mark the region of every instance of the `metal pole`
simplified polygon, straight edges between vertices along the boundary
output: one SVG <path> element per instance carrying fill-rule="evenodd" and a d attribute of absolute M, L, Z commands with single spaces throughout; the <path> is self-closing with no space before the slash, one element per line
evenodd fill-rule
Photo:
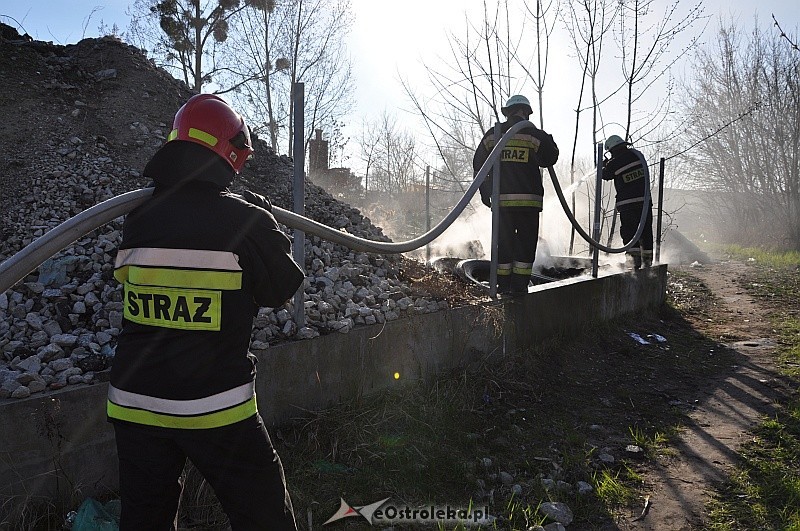
<path fill-rule="evenodd" d="M 658 182 L 659 194 L 657 216 L 656 248 L 655 255 L 655 262 L 660 264 L 660 252 L 662 228 L 663 197 L 664 185 L 665 157 L 660 158 L 659 171 L 659 184 Z"/>
<path fill-rule="evenodd" d="M 430 229 L 430 224 L 431 220 L 430 215 L 430 165 L 426 166 L 425 185 L 425 201 L 426 223 L 426 234 Z M 430 264 L 431 255 L 430 242 L 426 246 L 426 264 Z"/>
<path fill-rule="evenodd" d="M 305 133 L 304 114 L 304 83 L 294 83 L 292 89 L 294 117 L 293 160 L 294 165 L 293 180 L 293 211 L 300 216 L 304 215 L 305 175 L 304 169 L 305 163 L 305 154 L 304 137 Z M 293 243 L 293 257 L 301 268 L 305 269 L 305 233 L 299 229 L 295 229 Z M 294 295 L 294 321 L 298 328 L 305 326 L 304 298 L 304 282 Z"/>
<path fill-rule="evenodd" d="M 495 298 L 497 295 L 497 281 L 498 255 L 499 229 L 499 199 L 500 177 L 500 161 L 503 157 L 499 157 L 495 162 L 493 168 L 492 194 L 491 205 L 492 220 L 491 239 L 491 255 L 490 276 L 489 280 L 490 284 L 490 297 Z M 500 122 L 496 122 L 494 130 L 494 138 L 495 145 L 496 147 L 501 136 L 501 126 Z"/>
<path fill-rule="evenodd" d="M 594 241 L 599 241 L 600 233 L 600 213 L 602 189 L 603 144 L 599 142 L 596 145 L 596 182 L 595 201 L 594 214 L 593 237 Z M 593 278 L 597 278 L 598 274 L 599 248 L 593 245 L 592 252 L 592 274 Z"/>
<path fill-rule="evenodd" d="M 569 252 L 569 256 L 572 256 L 574 251 L 575 230 L 574 227 L 571 227 L 570 235 Z M 573 190 L 571 201 L 571 208 L 574 213 L 576 209 L 576 203 L 575 194 Z M 574 167 L 570 169 L 570 186 L 574 185 Z"/>

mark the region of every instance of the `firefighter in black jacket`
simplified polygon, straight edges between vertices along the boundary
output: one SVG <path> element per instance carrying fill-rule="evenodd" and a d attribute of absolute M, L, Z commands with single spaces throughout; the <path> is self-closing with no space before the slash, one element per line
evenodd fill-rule
<path fill-rule="evenodd" d="M 215 491 L 234 530 L 296 529 L 290 498 L 286 489 L 282 466 L 257 409 L 255 389 L 256 358 L 248 352 L 253 318 L 259 306 L 279 307 L 298 289 L 305 275 L 289 255 L 290 241 L 277 227 L 268 199 L 248 191 L 239 196 L 226 190 L 252 152 L 248 128 L 240 116 L 215 94 L 194 95 L 177 113 L 167 142 L 146 165 L 144 174 L 155 182 L 153 198 L 127 215 L 123 229 L 123 241 L 116 258 L 115 277 L 124 287 L 124 322 L 110 376 L 107 415 L 115 430 L 119 462 L 122 530 L 175 530 L 182 485 L 180 478 L 187 457 Z"/>
<path fill-rule="evenodd" d="M 500 159 L 498 269 L 498 293 L 527 293 L 538 241 L 539 215 L 542 210 L 544 192 L 540 167 L 552 166 L 558 160 L 559 150 L 551 135 L 535 127 L 524 127 L 512 137 L 503 149 Z M 500 125 L 503 135 L 515 124 L 528 118 L 532 112 L 528 99 L 520 94 L 509 98 L 501 111 L 508 119 Z M 476 174 L 487 159 L 495 144 L 493 127 L 484 134 L 473 158 L 473 169 Z M 482 202 L 491 208 L 492 185 L 493 176 L 491 170 L 480 188 Z"/>
<path fill-rule="evenodd" d="M 613 180 L 616 192 L 616 208 L 619 213 L 620 223 L 620 235 L 625 245 L 632 240 L 637 231 L 643 208 L 647 209 L 645 224 L 639 241 L 626 252 L 629 264 L 635 269 L 652 266 L 653 256 L 652 203 L 648 198 L 648 204 L 644 205 L 646 186 L 649 174 L 643 155 L 632 147 L 618 135 L 610 135 L 605 143 L 605 149 L 610 152 L 611 158 L 604 161 L 602 179 Z"/>

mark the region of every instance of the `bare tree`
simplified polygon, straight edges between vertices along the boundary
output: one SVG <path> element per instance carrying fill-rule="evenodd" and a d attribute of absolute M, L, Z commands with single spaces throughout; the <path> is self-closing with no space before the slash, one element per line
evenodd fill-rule
<path fill-rule="evenodd" d="M 225 42 L 228 36 L 230 18 L 244 7 L 238 0 L 135 0 L 127 13 L 132 17 L 128 33 L 135 44 L 147 50 L 156 57 L 162 66 L 178 70 L 186 83 L 199 93 L 202 89 L 203 85 L 211 81 L 218 70 L 216 62 L 217 45 Z"/>
<path fill-rule="evenodd" d="M 689 98 L 684 108 L 691 121 L 684 138 L 693 147 L 683 154 L 696 186 L 713 192 L 718 222 L 727 229 L 727 238 L 734 243 L 778 245 L 800 250 L 800 57 L 776 35 L 763 34 L 756 20 L 752 33 L 745 39 L 742 30 L 732 23 L 719 27 L 715 47 L 699 51 L 692 70 L 695 74 L 686 87 Z"/>
<path fill-rule="evenodd" d="M 790 46 L 796 51 L 800 51 L 800 46 L 786 34 L 773 14 L 772 17 L 774 25 L 778 30 L 780 32 L 780 36 L 786 39 Z"/>
<path fill-rule="evenodd" d="M 524 64 L 520 64 L 532 79 L 538 97 L 539 109 L 539 127 L 544 129 L 544 117 L 543 113 L 544 103 L 543 95 L 548 63 L 550 39 L 559 16 L 560 4 L 550 1 L 545 4 L 542 0 L 536 0 L 534 9 L 527 2 L 525 6 L 529 15 L 533 17 L 536 30 L 536 75 L 532 76 Z"/>
<path fill-rule="evenodd" d="M 485 130 L 500 119 L 498 111 L 510 95 L 522 91 L 526 84 L 532 82 L 541 98 L 546 71 L 547 52 L 538 49 L 544 39 L 546 43 L 552 27 L 552 18 L 544 18 L 554 8 L 537 0 L 537 6 L 530 11 L 515 11 L 508 0 L 502 0 L 490 5 L 484 1 L 482 20 L 474 22 L 465 17 L 463 34 L 451 33 L 448 37 L 451 57 L 444 60 L 441 67 L 424 65 L 434 97 L 419 94 L 417 88 L 402 78 L 403 88 L 426 127 L 434 147 L 444 165 L 438 176 L 451 179 L 462 178 L 461 187 L 472 179 L 472 173 L 463 174 L 455 169 L 452 155 L 456 152 L 470 160 L 476 145 Z M 537 42 L 532 44 L 526 41 L 528 19 L 526 13 L 532 15 L 537 26 Z"/>
<path fill-rule="evenodd" d="M 226 56 L 225 75 L 220 92 L 230 92 L 256 131 L 267 131 L 271 145 L 276 152 L 291 152 L 294 126 L 292 87 L 294 83 L 304 83 L 305 123 L 304 137 L 306 145 L 316 129 L 324 129 L 328 137 L 342 145 L 347 140 L 339 133 L 341 121 L 352 109 L 352 63 L 347 54 L 344 38 L 352 23 L 349 0 L 291 0 L 279 3 L 272 0 L 247 0 L 252 9 L 244 9 L 234 18 Z"/>
<path fill-rule="evenodd" d="M 292 23 L 289 10 L 277 9 L 275 0 L 250 0 L 251 9 L 242 10 L 234 18 L 228 45 L 238 53 L 228 55 L 224 81 L 225 87 L 219 92 L 234 92 L 233 98 L 238 102 L 250 125 L 258 133 L 267 132 L 269 142 L 274 151 L 278 152 L 279 128 L 285 126 L 289 113 L 289 102 L 286 95 L 289 89 L 289 79 L 287 74 L 290 64 L 288 57 L 287 27 Z"/>
<path fill-rule="evenodd" d="M 668 91 L 657 105 L 647 104 L 647 108 L 635 125 L 633 115 L 641 99 L 653 89 L 657 81 L 670 74 L 672 67 L 697 45 L 702 31 L 695 33 L 681 50 L 675 51 L 673 45 L 677 38 L 698 23 L 707 18 L 703 13 L 702 2 L 692 6 L 684 16 L 679 13 L 680 0 L 675 0 L 660 13 L 656 13 L 656 0 L 630 0 L 619 2 L 618 30 L 616 34 L 621 55 L 621 62 L 627 106 L 625 126 L 625 137 L 630 138 L 634 135 L 639 138 L 657 130 L 669 113 L 670 95 Z M 634 124 L 637 130 L 632 131 Z"/>
<path fill-rule="evenodd" d="M 360 159 L 365 163 L 364 184 L 365 197 L 368 196 L 369 192 L 375 186 L 371 186 L 370 179 L 370 173 L 374 162 L 376 158 L 377 147 L 380 139 L 377 129 L 377 124 L 373 121 L 362 119 L 358 141 L 360 148 Z"/>
<path fill-rule="evenodd" d="M 360 141 L 362 148 L 362 158 L 367 164 L 369 175 L 367 186 L 371 192 L 381 192 L 391 194 L 409 191 L 419 180 L 417 168 L 416 143 L 412 134 L 399 128 L 396 123 L 396 119 L 385 110 L 378 121 L 365 121 L 362 125 L 362 130 Z"/>
<path fill-rule="evenodd" d="M 306 143 L 316 128 L 332 127 L 334 122 L 351 111 L 353 106 L 352 93 L 352 63 L 346 52 L 344 38 L 353 22 L 349 0 L 292 0 L 286 7 L 292 15 L 293 23 L 287 32 L 290 47 L 288 72 L 291 84 L 301 82 L 305 83 L 305 108 Z M 290 151 L 294 126 L 293 119 L 293 104 L 290 96 L 289 100 L 288 135 L 287 145 Z"/>
<path fill-rule="evenodd" d="M 581 114 L 588 109 L 592 112 L 592 145 L 596 144 L 597 140 L 599 106 L 597 84 L 605 36 L 609 32 L 614 20 L 615 11 L 607 0 L 583 0 L 571 4 L 564 17 L 564 23 L 573 44 L 581 71 L 581 82 L 575 109 L 575 123 L 570 164 L 570 186 L 575 185 L 577 147 L 580 134 Z M 587 108 L 582 107 L 588 78 L 591 103 Z M 569 253 L 573 253 L 574 247 L 575 231 L 573 227 L 570 234 Z M 574 213 L 576 209 L 575 195 L 571 196 L 571 204 Z"/>

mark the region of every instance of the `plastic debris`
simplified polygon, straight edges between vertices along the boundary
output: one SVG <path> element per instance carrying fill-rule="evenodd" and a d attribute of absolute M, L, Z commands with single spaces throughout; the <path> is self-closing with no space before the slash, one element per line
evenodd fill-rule
<path fill-rule="evenodd" d="M 119 531 L 119 518 L 121 506 L 119 500 L 112 500 L 104 505 L 92 498 L 87 498 L 83 502 L 72 519 L 72 524 L 71 531 Z"/>
<path fill-rule="evenodd" d="M 628 333 L 629 336 L 640 344 L 644 345 L 648 345 L 652 343 L 643 338 L 638 334 L 631 332 Z"/>

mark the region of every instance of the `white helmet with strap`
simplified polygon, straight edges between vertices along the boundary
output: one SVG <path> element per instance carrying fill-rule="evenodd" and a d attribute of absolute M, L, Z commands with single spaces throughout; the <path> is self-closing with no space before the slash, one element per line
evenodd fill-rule
<path fill-rule="evenodd" d="M 529 101 L 525 96 L 521 95 L 513 95 L 506 102 L 505 106 L 501 107 L 501 111 L 503 115 L 507 117 L 510 116 L 512 108 L 518 106 L 523 106 L 527 107 L 527 114 L 529 115 L 533 113 L 532 108 Z"/>

